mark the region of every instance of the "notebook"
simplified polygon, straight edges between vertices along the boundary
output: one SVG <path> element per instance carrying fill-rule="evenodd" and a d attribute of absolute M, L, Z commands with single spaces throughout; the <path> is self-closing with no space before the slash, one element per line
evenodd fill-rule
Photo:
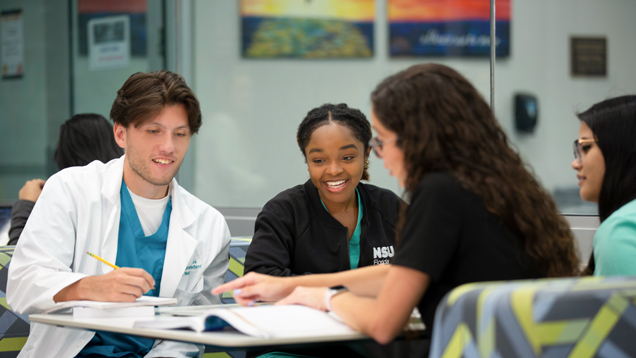
<path fill-rule="evenodd" d="M 275 306 L 270 304 L 254 307 L 213 308 L 203 314 L 195 316 L 183 316 L 157 317 L 152 320 L 137 320 L 134 324 L 134 328 L 161 329 L 188 329 L 196 332 L 224 330 L 229 327 L 247 335 L 262 338 L 285 338 L 316 337 L 328 335 L 340 335 L 356 332 L 338 318 L 334 313 L 329 313 L 304 306 L 294 305 Z"/>
<path fill-rule="evenodd" d="M 176 304 L 179 301 L 175 298 L 167 298 L 147 296 L 138 297 L 135 302 L 113 302 L 91 301 L 86 300 L 78 301 L 69 301 L 57 303 L 54 307 L 44 311 L 42 313 L 46 314 L 68 309 L 73 308 L 73 318 L 93 318 L 126 317 L 145 317 L 154 316 L 155 312 L 155 306 L 167 306 Z"/>

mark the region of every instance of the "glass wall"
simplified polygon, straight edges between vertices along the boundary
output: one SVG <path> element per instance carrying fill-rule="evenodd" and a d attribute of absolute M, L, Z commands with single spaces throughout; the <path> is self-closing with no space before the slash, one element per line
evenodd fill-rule
<path fill-rule="evenodd" d="M 139 71 L 149 71 L 166 68 L 164 8 L 175 2 L 136 0 L 124 1 L 90 0 L 7 0 L 0 3 L 0 12 L 18 12 L 18 27 L 22 30 L 16 41 L 23 47 L 23 71 L 21 75 L 0 79 L 0 122 L 3 129 L 0 133 L 0 203 L 10 203 L 17 199 L 19 190 L 28 179 L 47 178 L 57 170 L 52 158 L 58 139 L 60 125 L 76 113 L 98 113 L 107 118 L 117 90 L 132 73 Z"/>
<path fill-rule="evenodd" d="M 381 79 L 417 63 L 434 61 L 448 65 L 463 73 L 488 100 L 490 93 L 490 64 L 488 56 L 391 57 L 389 51 L 403 45 L 389 35 L 389 0 L 377 0 L 349 20 L 361 29 L 346 41 L 370 40 L 356 58 L 293 59 L 289 58 L 257 58 L 258 51 L 246 49 L 254 32 L 254 8 L 241 8 L 239 1 L 177 0 L 163 1 L 5 0 L 0 3 L 0 11 L 19 9 L 22 15 L 24 71 L 22 77 L 0 80 L 0 182 L 0 202 L 13 202 L 26 179 L 48 176 L 56 170 L 51 160 L 60 124 L 75 113 L 94 112 L 107 116 L 116 91 L 131 73 L 166 68 L 183 73 L 199 97 L 203 113 L 203 127 L 192 143 L 186 165 L 182 168 L 179 180 L 188 189 L 212 206 L 226 208 L 258 208 L 279 192 L 308 180 L 306 165 L 295 140 L 297 126 L 309 110 L 326 102 L 344 102 L 370 115 L 369 94 Z M 511 140 L 566 213 L 594 213 L 596 207 L 579 202 L 575 172 L 570 168 L 573 140 L 577 138 L 579 122 L 574 114 L 605 98 L 636 92 L 636 73 L 630 69 L 636 57 L 633 41 L 636 24 L 630 17 L 636 13 L 636 2 L 629 0 L 609 0 L 601 2 L 590 0 L 509 0 L 509 9 L 499 9 L 499 15 L 509 12 L 509 54 L 498 58 L 495 67 L 495 113 Z M 572 39 L 605 39 L 606 75 L 584 75 L 572 73 Z M 516 130 L 514 97 L 519 93 L 537 98 L 538 122 L 531 133 Z M 371 157 L 371 183 L 400 192 L 396 182 L 382 167 L 382 161 Z M 121 46 L 120 25 L 125 33 L 126 58 L 91 58 L 91 51 L 108 50 L 103 43 Z M 292 13 L 303 14 L 303 6 L 314 6 L 320 2 L 296 0 Z"/>

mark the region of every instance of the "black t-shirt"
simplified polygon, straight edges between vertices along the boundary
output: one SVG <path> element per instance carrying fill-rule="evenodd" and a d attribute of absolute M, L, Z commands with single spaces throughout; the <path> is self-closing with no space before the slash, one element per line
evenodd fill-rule
<path fill-rule="evenodd" d="M 429 334 L 433 325 L 435 311 L 438 304 L 449 291 L 462 284 L 474 282 L 536 278 L 538 276 L 519 236 L 513 233 L 493 214 L 487 210 L 480 198 L 464 189 L 454 177 L 447 173 L 431 173 L 424 178 L 413 194 L 393 263 L 420 271 L 430 276 L 430 284 L 418 305 Z"/>

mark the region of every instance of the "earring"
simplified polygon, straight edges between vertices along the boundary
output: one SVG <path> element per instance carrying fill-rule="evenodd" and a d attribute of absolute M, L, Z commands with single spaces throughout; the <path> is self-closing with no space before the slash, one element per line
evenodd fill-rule
<path fill-rule="evenodd" d="M 369 168 L 369 164 L 370 164 L 369 160 L 366 160 L 364 166 L 364 168 L 365 170 Z"/>

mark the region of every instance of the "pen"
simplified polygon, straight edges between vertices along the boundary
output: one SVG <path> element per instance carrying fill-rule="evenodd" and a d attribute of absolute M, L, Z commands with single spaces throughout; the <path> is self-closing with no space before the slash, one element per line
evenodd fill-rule
<path fill-rule="evenodd" d="M 87 251 L 86 253 L 90 256 L 108 265 L 114 269 L 119 269 L 119 267 L 118 266 L 111 263 L 97 255 L 92 253 L 92 252 Z M 154 285 L 151 289 L 155 289 Z"/>

